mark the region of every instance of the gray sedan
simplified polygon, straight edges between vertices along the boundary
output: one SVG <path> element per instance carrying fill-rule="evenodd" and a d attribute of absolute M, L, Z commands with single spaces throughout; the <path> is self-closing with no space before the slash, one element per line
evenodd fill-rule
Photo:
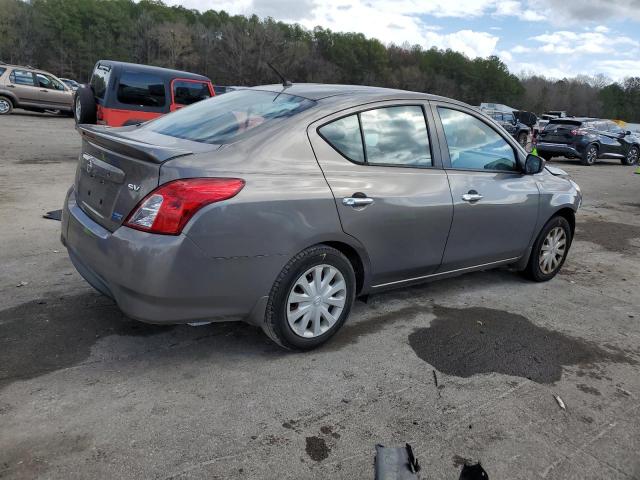
<path fill-rule="evenodd" d="M 168 323 L 243 320 L 261 326 L 269 337 L 285 348 L 305 350 L 326 342 L 345 322 L 356 297 L 389 289 L 500 266 L 512 266 L 537 282 L 552 279 L 565 262 L 575 229 L 575 214 L 581 202 L 580 188 L 560 172 L 545 168 L 543 159 L 527 154 L 505 130 L 475 108 L 450 99 L 419 93 L 360 86 L 298 84 L 291 86 L 273 85 L 237 90 L 191 106 L 144 124 L 119 128 L 79 125 L 82 142 L 75 183 L 68 192 L 63 209 L 62 240 L 77 270 L 96 289 L 114 299 L 126 315 L 145 322 Z"/>

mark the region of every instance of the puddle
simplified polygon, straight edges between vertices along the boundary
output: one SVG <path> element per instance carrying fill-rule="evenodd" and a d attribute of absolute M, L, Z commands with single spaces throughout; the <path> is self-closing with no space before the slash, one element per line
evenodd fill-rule
<path fill-rule="evenodd" d="M 630 240 L 636 238 L 640 238 L 640 226 L 631 225 L 622 223 L 601 221 L 597 220 L 587 220 L 577 224 L 576 239 L 595 243 L 610 251 L 617 252 L 638 252 L 638 247 L 631 244 Z"/>
<path fill-rule="evenodd" d="M 0 311 L 0 387 L 13 381 L 32 378 L 79 363 L 89 357 L 91 348 L 101 337 L 109 335 L 138 336 L 148 336 L 168 331 L 173 327 L 151 325 L 133 321 L 125 317 L 113 302 L 105 297 L 92 293 L 77 296 L 38 300 Z"/>
<path fill-rule="evenodd" d="M 449 308 L 435 305 L 433 311 L 436 316 L 428 328 L 415 329 L 409 336 L 409 342 L 416 355 L 439 371 L 449 375 L 467 378 L 477 374 L 498 373 L 526 378 L 541 383 L 553 383 L 561 378 L 563 366 L 576 365 L 586 368 L 600 362 L 608 362 L 636 364 L 635 360 L 620 350 L 612 348 L 605 350 L 594 343 L 534 325 L 524 316 L 499 310 L 478 307 L 464 308 Z"/>

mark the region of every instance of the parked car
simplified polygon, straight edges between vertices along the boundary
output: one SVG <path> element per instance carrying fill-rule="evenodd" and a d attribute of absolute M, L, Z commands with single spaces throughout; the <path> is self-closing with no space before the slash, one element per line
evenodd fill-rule
<path fill-rule="evenodd" d="M 105 60 L 100 60 L 95 65 L 89 85 L 78 89 L 75 96 L 75 116 L 77 124 L 96 124 L 112 126 L 121 126 L 141 123 L 215 95 L 214 88 L 210 80 L 202 75 L 152 66 Z"/>
<path fill-rule="evenodd" d="M 42 112 L 53 110 L 70 117 L 73 113 L 73 92 L 60 79 L 48 72 L 26 66 L 4 64 L 0 66 L 0 115 L 10 114 L 15 107 L 30 111 Z"/>
<path fill-rule="evenodd" d="M 515 140 L 487 116 L 466 104 L 427 94 L 360 86 L 298 84 L 287 87 L 275 85 L 236 90 L 185 108 L 139 126 L 111 128 L 81 124 L 82 148 L 74 183 L 64 201 L 61 238 L 77 270 L 96 289 L 114 299 L 127 316 L 147 322 L 166 323 L 242 320 L 261 326 L 270 338 L 285 348 L 305 350 L 324 344 L 345 322 L 356 296 L 506 265 L 522 271 L 535 281 L 548 281 L 561 269 L 572 241 L 581 194 L 577 184 L 546 169 L 542 158 L 527 154 Z"/>
<path fill-rule="evenodd" d="M 640 137 L 627 130 L 622 129 L 614 121 L 590 118 L 565 117 L 550 120 L 539 136 L 537 147 L 538 154 L 547 160 L 555 156 L 564 156 L 568 158 L 579 158 L 584 165 L 594 165 L 599 158 L 606 158 L 619 159 L 623 165 L 632 165 L 638 162 L 640 151 Z"/>
<path fill-rule="evenodd" d="M 485 113 L 495 120 L 499 124 L 516 139 L 521 146 L 525 147 L 527 143 L 531 129 L 526 125 L 517 119 L 513 112 L 485 111 Z"/>
<path fill-rule="evenodd" d="M 61 78 L 60 80 L 72 90 L 74 91 L 78 89 L 81 85 L 80 83 L 74 80 L 66 78 Z"/>

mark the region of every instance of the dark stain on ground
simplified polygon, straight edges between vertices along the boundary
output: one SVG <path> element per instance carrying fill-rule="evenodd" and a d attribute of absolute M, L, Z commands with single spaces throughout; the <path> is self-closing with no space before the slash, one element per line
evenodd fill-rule
<path fill-rule="evenodd" d="M 327 445 L 324 439 L 314 436 L 310 437 L 306 437 L 306 446 L 305 450 L 308 456 L 314 461 L 319 462 L 329 457 L 330 449 Z"/>
<path fill-rule="evenodd" d="M 469 464 L 473 463 L 472 460 L 463 457 L 456 454 L 452 458 L 453 463 L 454 467 L 460 467 Z"/>
<path fill-rule="evenodd" d="M 112 335 L 135 336 L 147 336 L 168 331 L 171 327 L 151 325 L 133 321 L 125 317 L 111 300 L 96 294 L 88 293 L 79 296 L 38 300 L 0 311 L 0 387 L 17 380 L 28 379 L 77 364 L 87 358 L 90 354 L 91 346 L 101 337 Z"/>
<path fill-rule="evenodd" d="M 324 435 L 329 435 L 336 439 L 340 439 L 340 434 L 336 432 L 333 431 L 333 427 L 327 425 L 321 427 L 320 430 Z"/>
<path fill-rule="evenodd" d="M 449 308 L 435 305 L 433 311 L 436 316 L 428 328 L 419 328 L 409 335 L 409 343 L 417 356 L 444 374 L 467 378 L 473 375 L 493 372 L 526 378 L 541 383 L 552 383 L 561 379 L 563 365 L 579 365 L 586 369 L 599 362 L 638 363 L 621 351 L 604 350 L 594 343 L 534 325 L 524 316 L 499 310 L 478 307 L 462 308 Z"/>
<path fill-rule="evenodd" d="M 594 387 L 589 386 L 585 384 L 578 384 L 577 387 L 580 390 L 586 393 L 597 396 L 601 396 L 601 392 L 597 389 Z"/>
<path fill-rule="evenodd" d="M 356 323 L 351 323 L 347 322 L 343 328 L 339 331 L 331 341 L 321 348 L 326 351 L 332 351 L 339 350 L 348 345 L 357 342 L 361 336 L 372 334 L 377 332 L 388 326 L 400 321 L 409 319 L 421 313 L 430 313 L 430 308 L 416 305 L 412 305 L 391 312 L 387 312 Z"/>
<path fill-rule="evenodd" d="M 635 238 L 640 238 L 640 226 L 614 222 L 595 220 L 590 219 L 577 224 L 577 230 L 576 239 L 593 242 L 610 251 L 622 253 L 637 251 L 637 248 L 628 241 Z"/>

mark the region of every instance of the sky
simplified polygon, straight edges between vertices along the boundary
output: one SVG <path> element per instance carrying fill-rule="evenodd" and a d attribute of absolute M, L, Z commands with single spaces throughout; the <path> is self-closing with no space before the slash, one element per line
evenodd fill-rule
<path fill-rule="evenodd" d="M 388 44 L 418 44 L 425 48 L 449 48 L 464 53 L 470 58 L 498 55 L 513 73 L 537 74 L 552 78 L 572 77 L 583 74 L 588 75 L 603 74 L 616 81 L 629 76 L 640 76 L 640 0 L 279 0 L 165 0 L 168 5 L 181 5 L 187 8 L 224 10 L 232 14 L 256 15 L 299 24 L 311 29 L 320 26 L 339 32 L 359 32 Z"/>

